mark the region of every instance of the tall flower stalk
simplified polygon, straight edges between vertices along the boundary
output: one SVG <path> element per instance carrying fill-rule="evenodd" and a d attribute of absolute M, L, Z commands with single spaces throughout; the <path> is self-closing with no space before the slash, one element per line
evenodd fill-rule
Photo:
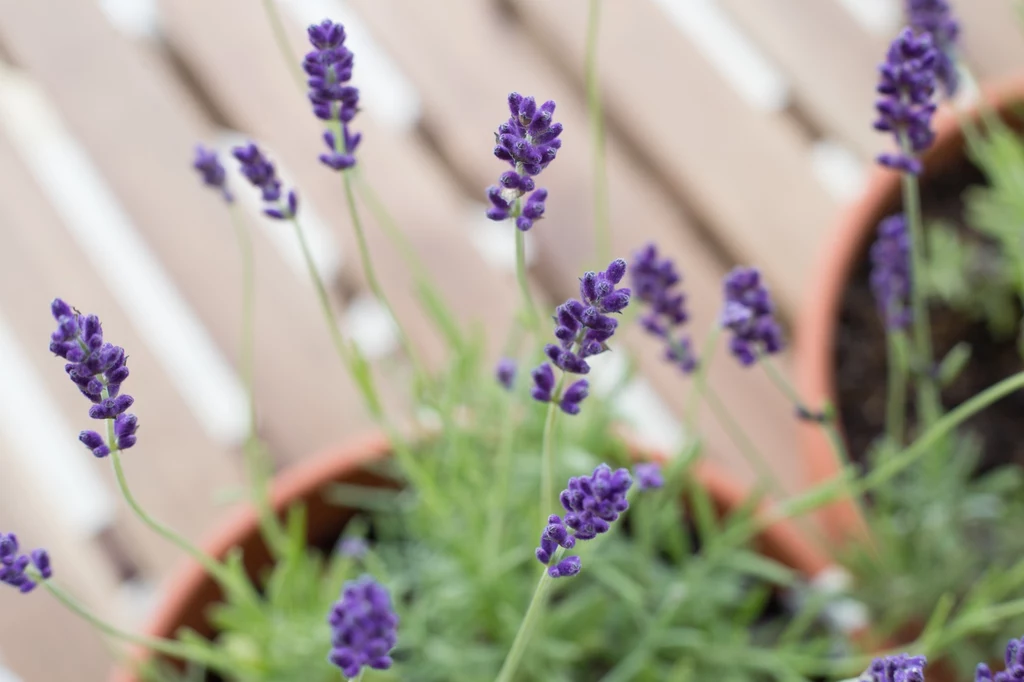
<path fill-rule="evenodd" d="M 589 0 L 585 55 L 585 85 L 588 117 L 591 134 L 591 150 L 592 164 L 595 242 L 598 262 L 603 263 L 610 261 L 612 249 L 605 141 L 605 123 L 601 96 L 598 66 L 598 46 L 601 4 L 603 0 Z"/>

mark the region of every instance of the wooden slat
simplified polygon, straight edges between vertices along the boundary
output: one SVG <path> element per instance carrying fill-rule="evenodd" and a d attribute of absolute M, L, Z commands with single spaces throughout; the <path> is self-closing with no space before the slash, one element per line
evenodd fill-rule
<path fill-rule="evenodd" d="M 168 66 L 115 32 L 94 3 L 71 0 L 43 0 L 27 3 L 16 0 L 0 0 L 0 37 L 9 53 L 45 87 L 74 134 L 79 138 L 142 234 L 159 255 L 187 300 L 228 357 L 234 357 L 240 320 L 240 290 L 237 246 L 223 210 L 216 197 L 201 187 L 189 165 L 193 143 L 212 138 L 212 129 Z M 297 280 L 262 234 L 254 230 L 257 265 L 257 395 L 263 433 L 282 458 L 293 461 L 367 427 L 367 417 L 347 377 L 331 362 L 332 352 L 308 284 Z"/>
<path fill-rule="evenodd" d="M 786 310 L 793 311 L 801 300 L 811 265 L 832 220 L 833 204 L 812 174 L 807 143 L 795 124 L 784 115 L 753 110 L 650 0 L 604 3 L 599 60 L 606 111 L 634 147 L 649 159 L 738 259 L 764 268 Z M 552 3 L 545 0 L 514 0 L 537 43 L 546 46 L 582 83 L 587 2 Z"/>
<path fill-rule="evenodd" d="M 951 4 L 961 20 L 961 35 L 965 58 L 980 79 L 1007 77 L 1020 72 L 1024 65 L 1024 18 L 1016 7 L 1017 3 L 1013 0 L 951 0 Z"/>
<path fill-rule="evenodd" d="M 428 6 L 396 0 L 356 0 L 351 3 L 374 29 L 377 40 L 384 43 L 422 92 L 425 124 L 448 160 L 482 196 L 484 188 L 495 181 L 503 166 L 491 156 L 492 132 L 507 116 L 506 95 L 512 89 L 559 101 L 556 119 L 565 124 L 564 145 L 557 160 L 540 175 L 540 184 L 551 190 L 545 219 L 528 236 L 541 246 L 535 275 L 558 298 L 574 294 L 580 273 L 594 267 L 589 159 L 583 106 L 527 41 L 491 5 L 473 0 L 448 0 Z M 693 328 L 701 333 L 717 319 L 723 268 L 698 234 L 656 188 L 656 182 L 631 161 L 613 139 L 607 148 L 615 254 L 627 256 L 647 240 L 655 240 L 666 253 L 678 259 L 684 271 L 694 319 Z M 795 433 L 790 412 L 759 373 L 742 370 L 721 353 L 712 365 L 711 380 L 769 458 L 792 484 L 799 480 L 793 454 Z M 662 349 L 636 331 L 629 335 L 648 377 L 673 408 L 679 411 L 690 382 L 660 362 Z M 751 479 L 749 470 L 715 422 L 704 415 L 702 426 L 716 455 L 730 464 L 739 478 Z"/>
<path fill-rule="evenodd" d="M 739 0 L 722 0 L 722 4 L 751 38 L 785 71 L 797 106 L 801 107 L 819 128 L 853 147 L 864 157 L 873 157 L 883 142 L 872 128 L 876 66 L 884 57 L 885 41 L 869 34 L 834 0 L 761 0 L 754 2 Z"/>
<path fill-rule="evenodd" d="M 335 224 L 350 247 L 349 265 L 358 266 L 340 178 L 316 160 L 321 144 L 322 123 L 312 115 L 305 93 L 298 88 L 275 46 L 270 27 L 257 7 L 247 0 L 221 0 L 211 3 L 196 3 L 189 0 L 162 0 L 165 36 L 231 124 L 269 142 L 295 172 L 297 179 L 325 217 Z M 371 111 L 360 115 L 353 125 L 365 135 L 359 154 L 370 182 L 409 237 L 426 266 L 463 320 L 478 319 L 488 331 L 492 349 L 502 340 L 510 319 L 501 312 L 513 304 L 515 290 L 485 265 L 456 224 L 461 219 L 459 189 L 411 132 L 378 124 Z M 373 259 L 398 316 L 420 349 L 436 361 L 440 355 L 440 341 L 413 295 L 408 268 L 363 207 L 362 213 L 366 221 Z M 308 47 L 303 28 L 289 24 L 297 64 Z M 356 84 L 372 88 L 375 84 L 362 82 L 357 75 Z M 234 37 L 228 42 L 222 38 L 229 32 Z"/>
<path fill-rule="evenodd" d="M 137 398 L 132 410 L 140 419 L 139 444 L 123 456 L 127 473 L 137 497 L 158 518 L 165 519 L 188 537 L 198 538 L 219 514 L 214 497 L 226 487 L 239 485 L 238 457 L 208 439 L 179 393 L 172 386 L 152 352 L 145 345 L 76 246 L 17 159 L 6 137 L 0 132 L 0 228 L 5 246 L 0 253 L 0 306 L 14 325 L 14 335 L 32 358 L 34 367 L 74 428 L 93 428 L 98 424 L 88 418 L 88 404 L 63 372 L 63 361 L 54 358 L 46 346 L 54 324 L 49 312 L 49 301 L 59 295 L 86 312 L 95 312 L 102 319 L 107 340 L 124 347 L 130 356 L 132 375 L 124 388 Z M 127 546 L 152 579 L 164 576 L 180 553 L 132 518 L 122 506 L 118 526 L 129 540 Z M 108 462 L 95 461 L 94 465 L 102 470 L 115 492 Z M 81 457 L 91 459 L 91 455 L 82 446 Z"/>

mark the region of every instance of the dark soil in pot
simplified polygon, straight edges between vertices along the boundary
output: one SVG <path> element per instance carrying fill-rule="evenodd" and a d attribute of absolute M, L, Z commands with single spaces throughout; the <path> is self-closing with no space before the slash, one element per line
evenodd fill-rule
<path fill-rule="evenodd" d="M 867 243 L 848 284 L 842 303 L 835 349 L 836 389 L 841 422 L 853 459 L 863 465 L 872 444 L 884 431 L 888 364 L 885 331 L 870 288 Z M 967 315 L 944 306 L 932 305 L 930 311 L 935 359 L 940 360 L 957 342 L 966 341 L 973 351 L 970 362 L 957 379 L 942 391 L 942 400 L 947 411 L 1000 380 L 1022 370 L 1015 333 L 1004 339 L 994 339 L 985 322 L 973 320 Z M 982 438 L 983 446 L 979 472 L 1007 463 L 1024 464 L 1024 395 L 1018 392 L 998 402 L 968 421 L 966 426 Z M 969 185 L 985 185 L 985 179 L 976 167 L 965 160 L 938 175 L 924 179 L 921 198 L 926 226 L 938 218 L 954 226 L 969 239 L 987 243 L 987 239 L 970 229 L 966 223 L 961 195 Z M 915 431 L 912 388 L 908 393 L 907 428 L 911 436 Z M 894 204 L 887 213 L 899 211 L 901 207 Z"/>

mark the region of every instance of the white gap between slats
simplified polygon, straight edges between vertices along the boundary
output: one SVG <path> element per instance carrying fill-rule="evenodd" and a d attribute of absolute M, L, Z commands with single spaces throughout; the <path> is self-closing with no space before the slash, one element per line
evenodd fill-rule
<path fill-rule="evenodd" d="M 848 147 L 830 138 L 824 138 L 815 142 L 811 149 L 811 161 L 813 172 L 828 194 L 839 202 L 848 202 L 857 198 L 865 186 L 867 174 L 867 169 L 863 161 Z"/>
<path fill-rule="evenodd" d="M 157 33 L 159 24 L 158 17 L 158 8 L 156 0 L 99 0 L 100 7 L 111 23 L 120 31 L 131 37 L 144 38 L 154 37 Z"/>
<path fill-rule="evenodd" d="M 23 680 L 3 664 L 3 657 L 0 655 L 0 682 L 23 682 Z"/>
<path fill-rule="evenodd" d="M 24 76 L 8 68 L 0 68 L 0 122 L 5 126 L 15 147 L 84 254 L 154 354 L 210 437 L 229 446 L 240 444 L 247 432 L 247 398 L 240 380 L 182 297 L 159 262 L 132 225 L 130 219 L 81 146 L 67 130 L 42 91 Z M 86 313 L 90 309 L 88 301 L 68 300 Z"/>
<path fill-rule="evenodd" d="M 787 105 L 789 98 L 789 89 L 784 76 L 744 34 L 714 0 L 652 0 L 668 17 L 674 24 L 720 72 L 751 107 L 764 111 L 780 111 Z"/>
<path fill-rule="evenodd" d="M 421 115 L 421 100 L 414 85 L 385 51 L 373 39 L 371 31 L 342 0 L 280 0 L 279 4 L 285 15 L 303 27 L 328 18 L 343 25 L 347 34 L 346 45 L 354 54 L 355 66 L 352 84 L 360 88 L 361 107 L 376 120 L 401 130 L 410 130 L 415 126 Z"/>
<path fill-rule="evenodd" d="M 894 35 L 903 21 L 901 0 L 832 0 L 838 3 L 866 30 L 876 35 L 889 37 Z"/>
<path fill-rule="evenodd" d="M 19 344 L 7 319 L 0 312 L 0 373 L 4 378 L 5 389 L 0 392 L 0 427 L 13 451 L 9 453 L 0 453 L 0 468 L 14 466 L 34 483 L 24 495 L 37 501 L 33 505 L 39 510 L 50 510 L 51 515 L 69 525 L 76 534 L 90 537 L 110 525 L 114 517 L 114 502 L 94 468 L 93 456 L 78 442 L 77 431 L 65 420 L 60 408 L 44 388 L 44 384 L 24 348 Z M 48 315 L 48 299 L 36 292 L 40 299 L 40 315 Z M 42 338 L 36 352 L 49 356 L 48 339 Z M 63 374 L 63 363 L 55 360 L 53 371 Z M 88 404 L 83 397 L 82 418 L 87 421 Z M 78 391 L 68 380 L 67 391 Z"/>

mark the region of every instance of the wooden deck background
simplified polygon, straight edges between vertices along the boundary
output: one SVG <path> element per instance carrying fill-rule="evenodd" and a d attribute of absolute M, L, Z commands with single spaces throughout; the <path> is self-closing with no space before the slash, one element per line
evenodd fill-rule
<path fill-rule="evenodd" d="M 241 483 L 240 443 L 245 431 L 245 400 L 232 366 L 239 338 L 239 266 L 234 238 L 218 198 L 200 186 L 189 164 L 197 140 L 227 148 L 247 135 L 265 144 L 301 197 L 342 327 L 371 346 L 383 375 L 393 374 L 395 347 L 387 319 L 365 289 L 337 177 L 319 165 L 320 127 L 277 50 L 260 0 L 0 0 L 0 530 L 18 530 L 27 544 L 49 546 L 60 578 L 103 616 L 129 627 L 143 621 L 158 586 L 180 557 L 131 519 L 118 499 L 107 467 L 90 459 L 74 436 L 88 421 L 83 403 L 47 350 L 48 300 L 58 295 L 102 317 L 109 339 L 129 349 L 142 436 L 125 460 L 135 492 L 150 510 L 194 539 L 206 532 Z M 720 303 L 720 278 L 735 262 L 761 265 L 789 321 L 801 303 L 812 262 L 844 202 L 854 199 L 871 158 L 887 142 L 870 130 L 875 65 L 900 22 L 898 0 L 603 0 L 599 68 L 609 133 L 607 152 L 615 254 L 627 255 L 649 239 L 681 262 L 696 331 L 714 322 Z M 327 16 L 347 24 L 363 97 L 361 164 L 464 321 L 481 321 L 497 342 L 515 305 L 510 231 L 483 219 L 483 191 L 502 170 L 490 153 L 492 131 L 507 115 L 504 98 L 511 89 L 556 101 L 565 130 L 563 151 L 542 177 L 550 192 L 547 219 L 532 232 L 531 274 L 539 296 L 551 303 L 572 292 L 578 274 L 593 265 L 589 132 L 582 90 L 587 0 L 278 0 L 299 58 L 305 24 Z M 257 257 L 257 393 L 261 432 L 282 466 L 372 428 L 351 384 L 335 363 L 291 234 L 246 204 Z M 0 681 L 104 680 L 112 654 L 95 634 L 41 593 L 25 597 L 0 589 Z M 721 352 L 710 370 L 713 385 L 790 487 L 800 486 L 790 409 L 758 373 L 741 370 Z M 639 352 L 642 374 L 622 406 L 659 445 L 670 446 L 682 437 L 678 420 L 686 379 L 660 364 L 657 344 L 633 331 L 626 342 Z M 967 58 L 982 78 L 1004 75 L 1024 64 L 1024 43 L 1011 0 L 959 0 Z M 415 303 L 401 259 L 370 219 L 371 246 L 398 314 L 432 358 L 441 346 Z M 716 421 L 701 415 L 711 451 L 745 482 L 754 477 Z M 397 402 L 397 381 L 386 392 Z"/>

